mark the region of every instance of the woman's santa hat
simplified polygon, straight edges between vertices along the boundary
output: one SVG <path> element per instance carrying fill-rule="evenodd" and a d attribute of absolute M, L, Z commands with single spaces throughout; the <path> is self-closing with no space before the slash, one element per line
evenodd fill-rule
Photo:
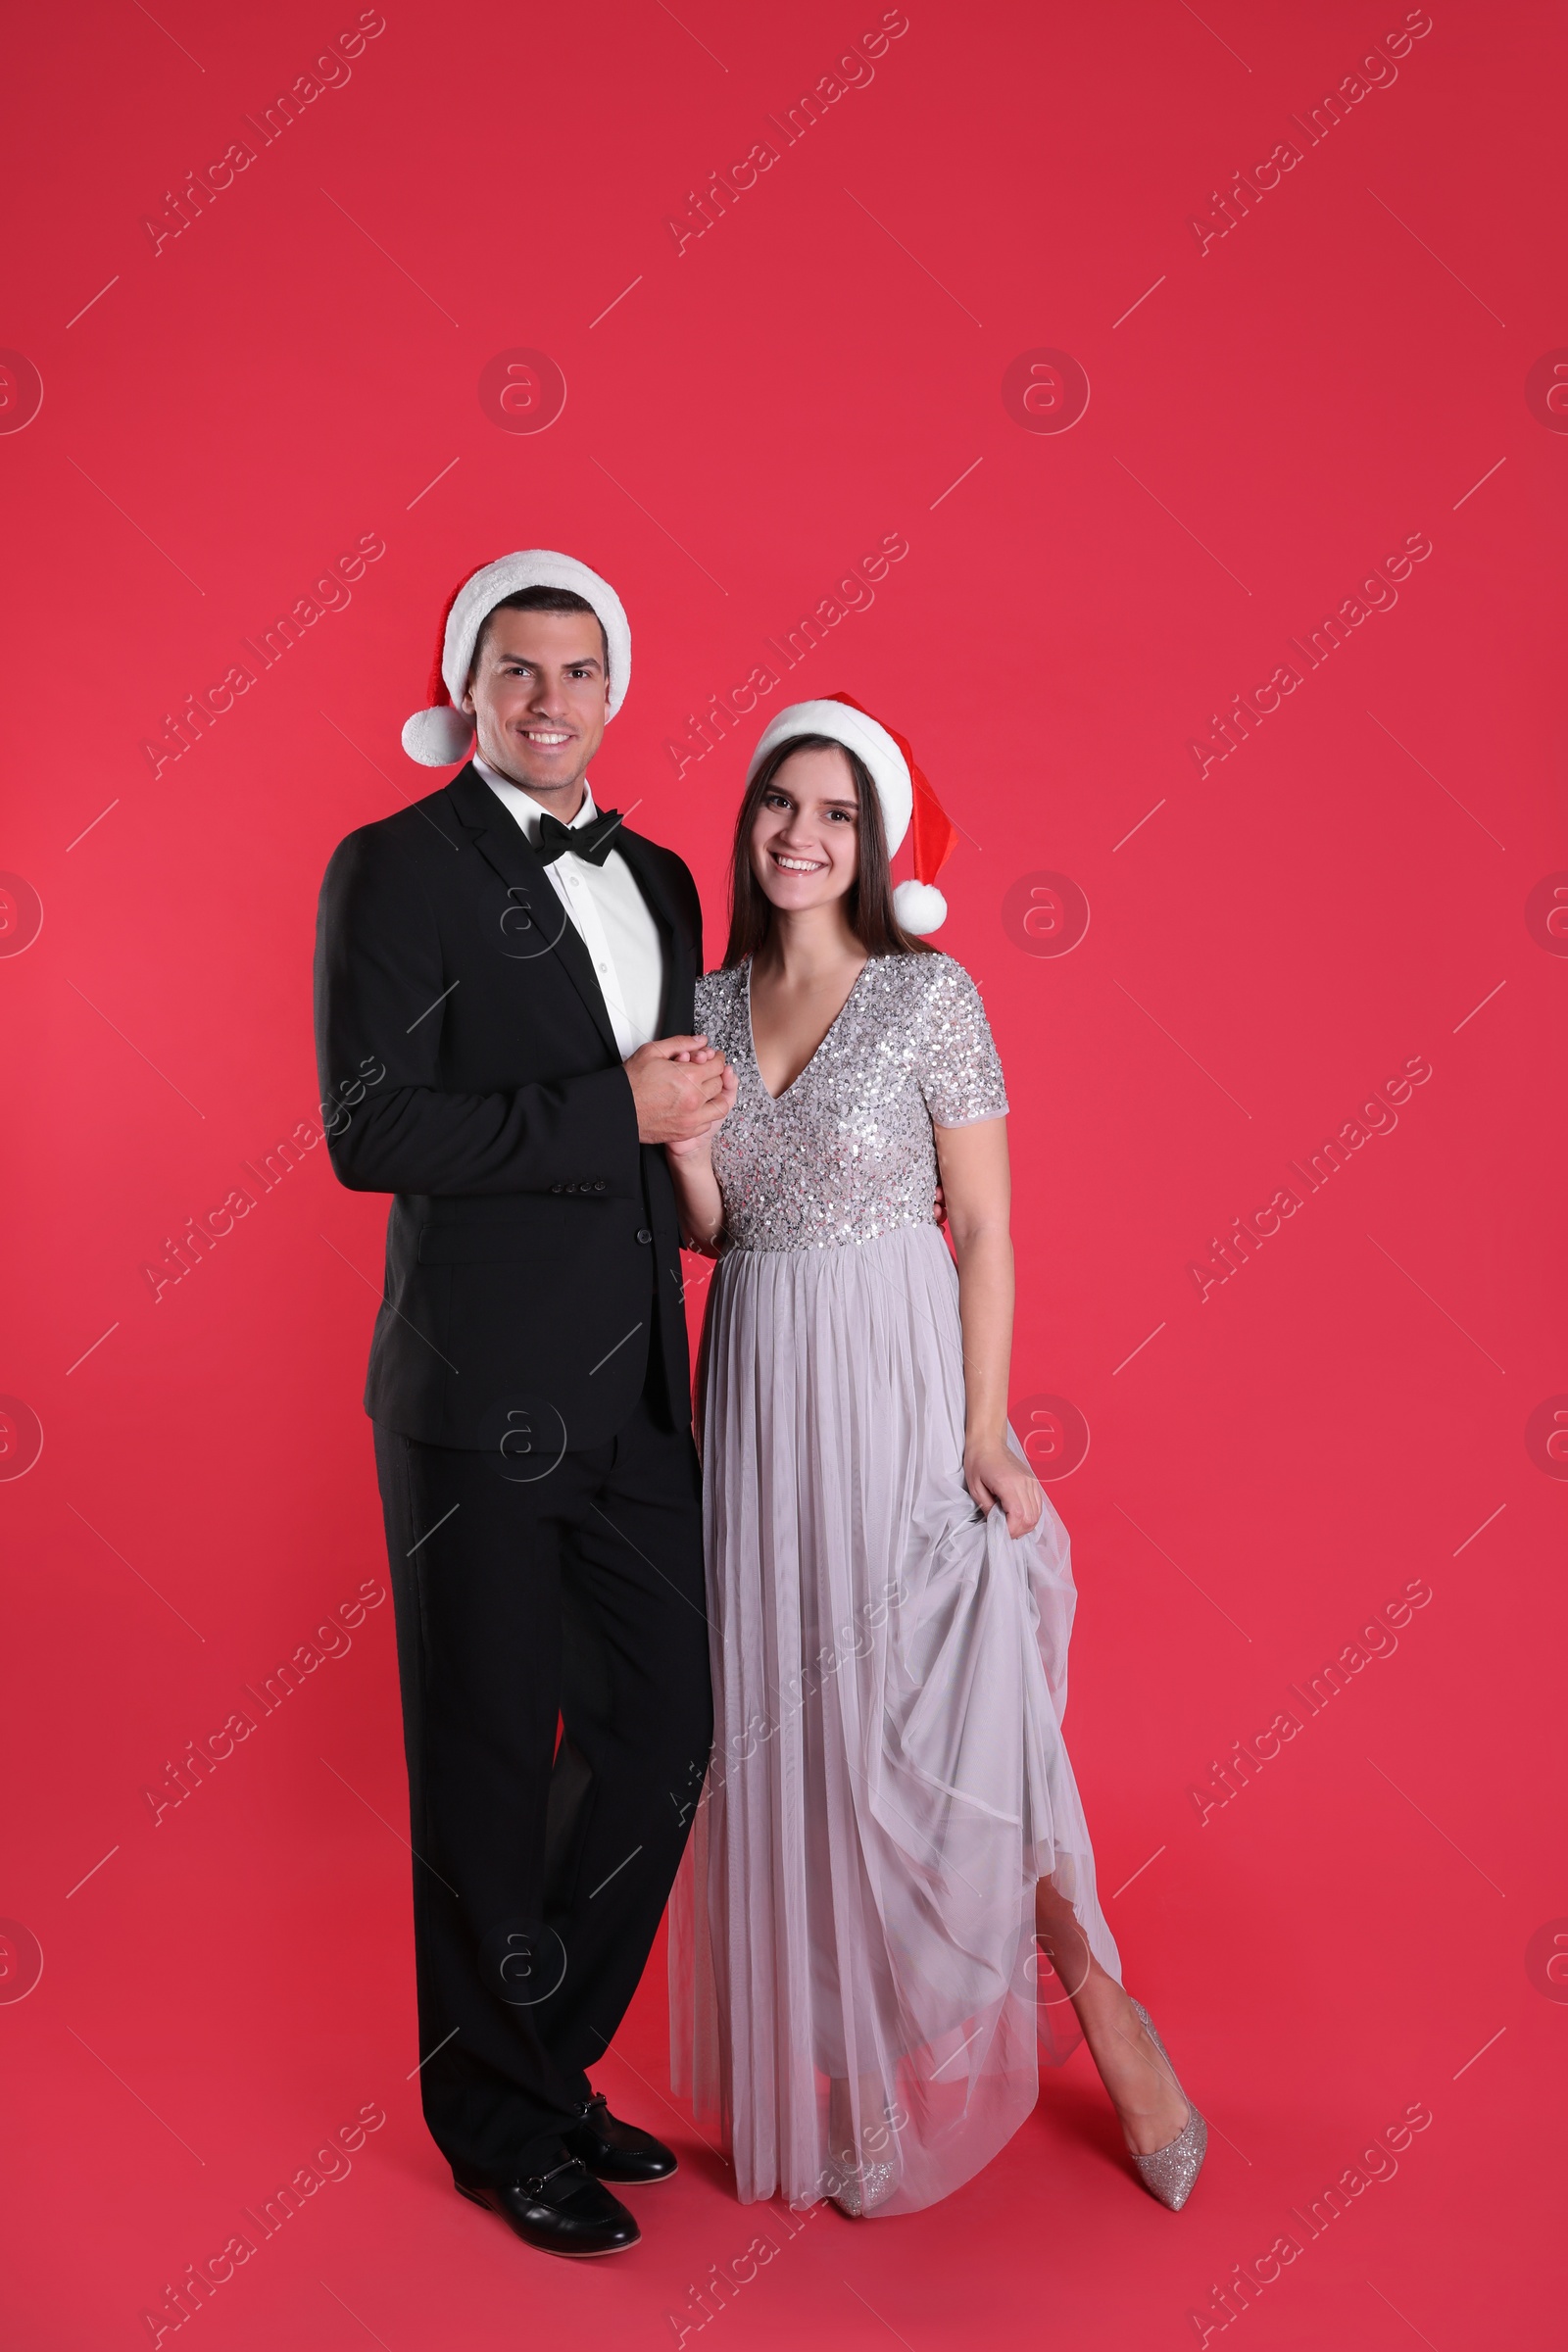
<path fill-rule="evenodd" d="M 473 739 L 473 720 L 457 707 L 465 695 L 480 630 L 489 614 L 508 598 L 529 587 L 547 587 L 574 592 L 591 607 L 606 632 L 609 668 L 608 716 L 613 717 L 624 700 L 632 664 L 629 623 L 619 599 L 606 581 L 575 559 L 553 551 L 530 550 L 514 553 L 474 570 L 457 589 L 447 605 L 430 682 L 430 706 L 409 717 L 402 731 L 403 749 L 417 763 L 438 768 L 466 759 Z"/>
<path fill-rule="evenodd" d="M 760 738 L 746 773 L 748 786 L 766 756 L 787 741 L 805 735 L 825 736 L 858 756 L 870 774 L 880 805 L 890 860 L 912 824 L 915 879 L 899 882 L 894 892 L 894 912 L 904 931 L 922 937 L 938 929 L 949 914 L 946 899 L 936 885 L 936 877 L 956 845 L 956 832 L 915 760 L 907 740 L 867 713 L 846 694 L 829 698 L 799 703 L 777 711 Z"/>

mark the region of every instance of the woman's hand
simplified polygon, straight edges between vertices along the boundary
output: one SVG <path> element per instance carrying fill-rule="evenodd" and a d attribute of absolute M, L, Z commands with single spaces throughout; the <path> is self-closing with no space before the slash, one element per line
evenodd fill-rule
<path fill-rule="evenodd" d="M 737 1093 L 737 1079 L 733 1067 L 726 1064 L 722 1074 L 722 1092 L 714 1106 L 714 1114 L 708 1130 L 694 1138 L 679 1142 L 667 1142 L 664 1147 L 667 1155 L 672 1159 L 695 1161 L 699 1163 L 710 1161 L 712 1132 L 733 1106 Z M 701 1062 L 714 1057 L 710 1052 L 677 1055 L 672 1058 Z"/>
<path fill-rule="evenodd" d="M 1034 1530 L 1042 1517 L 1045 1497 L 1034 1473 L 1003 1439 L 966 1441 L 964 1459 L 964 1479 L 967 1490 L 983 1515 L 998 1506 L 1004 1511 L 1009 1537 L 1018 1538 Z"/>
<path fill-rule="evenodd" d="M 710 1132 L 706 1132 L 699 1136 L 682 1142 L 668 1142 L 663 1146 L 668 1160 L 710 1165 Z"/>
<path fill-rule="evenodd" d="M 721 1193 L 712 1168 L 711 1136 L 736 1102 L 737 1082 L 733 1067 L 726 1063 L 722 1070 L 720 1091 L 708 1107 L 712 1112 L 707 1128 L 694 1137 L 665 1143 L 664 1148 L 675 1194 L 683 1247 L 699 1255 L 717 1256 L 723 1246 L 723 1206 Z M 676 1057 L 701 1063 L 716 1058 L 713 1049 L 699 1047 Z"/>

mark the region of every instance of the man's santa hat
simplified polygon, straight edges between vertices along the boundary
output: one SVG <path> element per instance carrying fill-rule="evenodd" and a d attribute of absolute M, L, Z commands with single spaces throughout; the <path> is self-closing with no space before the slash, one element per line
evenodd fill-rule
<path fill-rule="evenodd" d="M 603 626 L 608 648 L 608 716 L 613 717 L 624 700 L 632 664 L 629 623 L 618 597 L 606 581 L 574 558 L 544 549 L 513 553 L 474 571 L 456 589 L 447 606 L 430 680 L 430 706 L 409 717 L 402 731 L 402 747 L 412 760 L 431 767 L 456 763 L 469 756 L 474 721 L 458 708 L 466 689 L 474 652 L 484 620 L 504 600 L 529 587 L 546 587 L 572 591 L 590 606 Z"/>
<path fill-rule="evenodd" d="M 846 694 L 788 706 L 775 714 L 760 738 L 746 773 L 748 786 L 765 758 L 786 741 L 806 735 L 825 736 L 858 756 L 870 775 L 880 804 L 890 860 L 912 826 L 915 879 L 899 882 L 894 892 L 894 910 L 902 929 L 917 937 L 936 931 L 946 919 L 949 906 L 935 880 L 956 844 L 956 832 L 915 760 L 907 740 L 867 713 Z"/>

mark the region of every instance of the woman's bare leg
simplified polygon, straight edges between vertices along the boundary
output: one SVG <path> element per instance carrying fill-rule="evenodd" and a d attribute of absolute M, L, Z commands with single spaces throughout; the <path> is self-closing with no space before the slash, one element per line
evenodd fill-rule
<path fill-rule="evenodd" d="M 1126 1992 L 1094 1958 L 1071 1906 L 1047 1880 L 1037 1886 L 1036 1923 L 1040 1943 L 1073 2004 L 1091 2052 L 1121 2124 L 1128 2149 L 1135 2154 L 1151 2154 L 1176 2137 L 1186 2122 L 1189 2105 L 1138 2017 Z"/>

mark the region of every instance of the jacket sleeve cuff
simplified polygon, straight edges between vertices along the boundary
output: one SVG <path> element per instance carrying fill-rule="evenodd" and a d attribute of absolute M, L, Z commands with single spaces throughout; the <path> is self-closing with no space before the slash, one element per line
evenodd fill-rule
<path fill-rule="evenodd" d="M 552 1180 L 627 1199 L 642 1198 L 641 1152 L 635 1099 L 622 1065 L 568 1082 L 573 1115 L 562 1128 L 563 1164 Z"/>

